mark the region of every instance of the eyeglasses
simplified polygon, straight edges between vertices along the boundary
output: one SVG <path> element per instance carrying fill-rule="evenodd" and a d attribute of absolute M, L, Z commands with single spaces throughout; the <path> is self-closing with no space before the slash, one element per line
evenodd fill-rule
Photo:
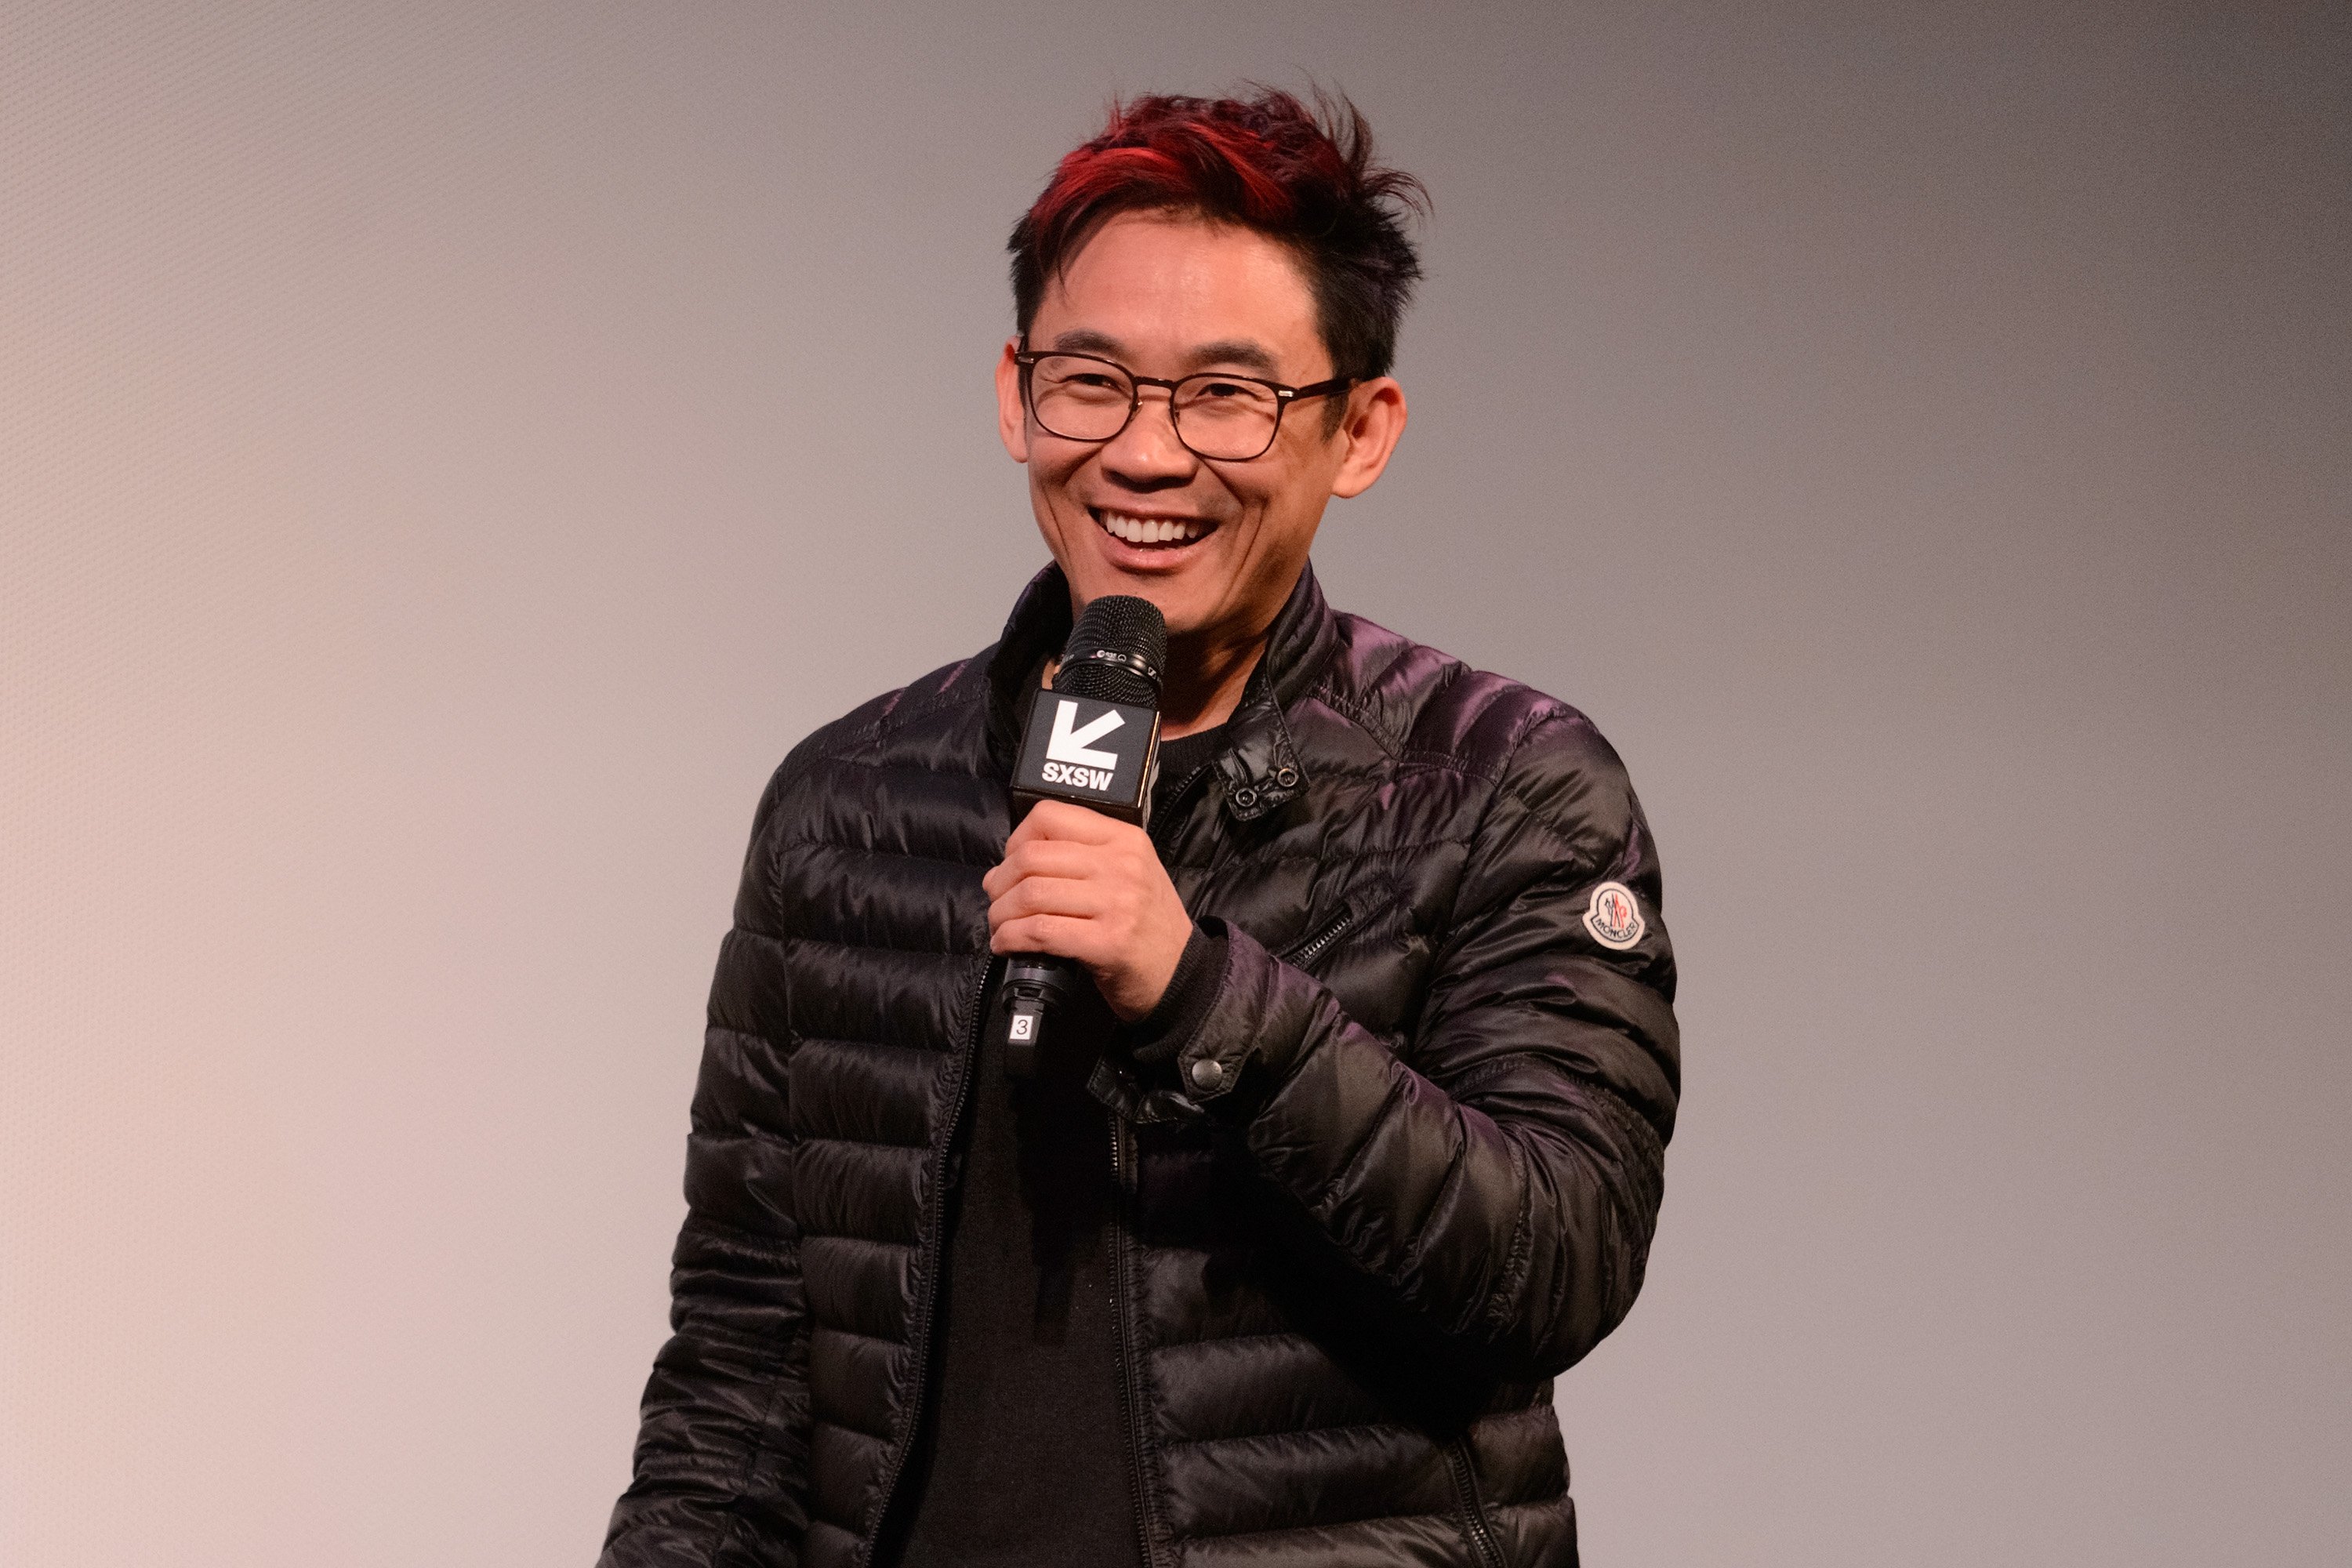
<path fill-rule="evenodd" d="M 1030 413 L 1043 430 L 1060 438 L 1094 443 L 1107 442 L 1123 432 L 1139 406 L 1141 387 L 1151 386 L 1168 390 L 1171 423 L 1179 440 L 1198 457 L 1217 461 L 1251 461 L 1272 448 L 1285 411 L 1294 402 L 1346 391 L 1354 378 L 1338 377 L 1297 388 L 1255 377 L 1218 372 L 1170 380 L 1139 375 L 1113 361 L 1085 353 L 1021 352 L 1013 356 L 1023 371 L 1024 395 Z"/>

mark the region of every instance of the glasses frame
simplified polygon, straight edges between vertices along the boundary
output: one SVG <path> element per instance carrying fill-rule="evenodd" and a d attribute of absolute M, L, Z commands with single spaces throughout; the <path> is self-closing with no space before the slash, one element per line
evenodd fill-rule
<path fill-rule="evenodd" d="M 1277 441 L 1284 416 L 1293 403 L 1348 390 L 1356 384 L 1356 378 L 1342 376 L 1296 387 L 1257 376 L 1224 372 L 1202 372 L 1172 380 L 1141 375 L 1122 363 L 1100 355 L 1069 351 L 1032 351 L 1024 345 L 1013 354 L 1022 374 L 1022 392 L 1025 409 L 1040 429 L 1058 439 L 1099 445 L 1117 439 L 1131 424 L 1141 403 L 1141 390 L 1148 386 L 1165 388 L 1170 394 L 1170 425 L 1179 442 L 1204 462 L 1245 462 L 1263 458 Z M 1175 389 L 1184 382 L 1206 378 L 1243 382 L 1266 388 L 1277 403 L 1275 421 L 1265 447 L 1245 458 L 1214 457 L 1198 450 L 1183 436 L 1174 400 Z M 1035 407 L 1032 373 L 1038 361 L 1047 358 L 1078 359 L 1109 366 L 1127 377 L 1130 384 L 1129 407 L 1118 428 L 1102 437 L 1067 437 L 1045 425 Z"/>

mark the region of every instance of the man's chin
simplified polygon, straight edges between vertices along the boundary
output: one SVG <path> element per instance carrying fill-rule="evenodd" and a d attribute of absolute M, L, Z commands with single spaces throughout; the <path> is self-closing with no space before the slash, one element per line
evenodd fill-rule
<path fill-rule="evenodd" d="M 1219 564 L 1206 540 L 1163 553 L 1146 555 L 1128 546 L 1107 550 L 1087 540 L 1075 552 L 1055 552 L 1061 566 L 1083 602 L 1107 595 L 1131 595 L 1151 600 L 1170 619 L 1171 635 L 1180 635 L 1179 619 L 1200 616 L 1201 606 L 1215 602 Z"/>
<path fill-rule="evenodd" d="M 1186 635 L 1201 618 L 1198 605 L 1213 596 L 1200 592 L 1195 584 L 1171 574 L 1139 574 L 1100 568 L 1078 573 L 1070 572 L 1066 562 L 1063 566 L 1079 606 L 1101 596 L 1124 595 L 1145 598 L 1161 610 L 1171 636 Z"/>

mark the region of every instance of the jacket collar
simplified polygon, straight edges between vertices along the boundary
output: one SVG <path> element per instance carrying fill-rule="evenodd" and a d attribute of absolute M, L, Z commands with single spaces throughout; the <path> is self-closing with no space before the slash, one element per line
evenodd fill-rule
<path fill-rule="evenodd" d="M 1266 647 L 1225 730 L 1226 744 L 1213 764 L 1224 784 L 1223 809 L 1237 821 L 1251 821 L 1282 805 L 1306 786 L 1307 776 L 1284 715 L 1310 691 L 1339 640 L 1335 616 L 1324 600 L 1309 563 L 1269 629 Z M 1058 565 L 1047 565 L 1022 591 L 997 646 L 986 655 L 989 748 L 996 766 L 1008 773 L 1042 664 L 1066 645 L 1073 622 L 1067 583 Z"/>

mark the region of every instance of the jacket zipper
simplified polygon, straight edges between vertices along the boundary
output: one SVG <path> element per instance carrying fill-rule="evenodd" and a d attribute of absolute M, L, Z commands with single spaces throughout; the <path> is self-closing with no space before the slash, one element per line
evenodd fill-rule
<path fill-rule="evenodd" d="M 1492 1568 L 1506 1568 L 1500 1548 L 1496 1541 L 1476 1489 L 1475 1473 L 1465 1437 L 1457 1437 L 1447 1445 L 1446 1454 L 1468 1534 L 1479 1562 Z"/>
<path fill-rule="evenodd" d="M 1140 1562 L 1147 1568 L 1159 1568 L 1163 1559 L 1155 1548 L 1154 1505 L 1147 1489 L 1146 1468 L 1142 1458 L 1141 1396 L 1129 1319 L 1128 1280 L 1129 1252 L 1126 1229 L 1128 1173 L 1126 1121 L 1115 1111 L 1107 1110 L 1110 1139 L 1113 1209 L 1109 1226 L 1111 1273 L 1109 1305 L 1116 1332 L 1119 1405 L 1127 1436 L 1127 1459 Z M 1214 766 L 1203 762 L 1155 800 L 1147 825 L 1147 834 L 1163 855 L 1168 847 L 1162 837 L 1174 823 L 1177 809 Z"/>
<path fill-rule="evenodd" d="M 1337 917 L 1307 938 L 1282 951 L 1276 957 L 1302 969 L 1318 958 L 1351 929 L 1357 920 L 1352 908 L 1343 908 Z"/>
<path fill-rule="evenodd" d="M 1113 1183 L 1113 1215 L 1111 1224 L 1111 1272 L 1110 1306 L 1116 1329 L 1121 1413 L 1128 1434 L 1127 1457 L 1141 1563 L 1148 1568 L 1157 1568 L 1161 1559 L 1154 1547 L 1153 1510 L 1142 1457 L 1141 1395 L 1129 1323 L 1128 1278 L 1129 1256 L 1126 1228 L 1128 1171 L 1126 1122 L 1115 1112 L 1108 1113 Z"/>
<path fill-rule="evenodd" d="M 929 1177 L 938 1205 L 937 1221 L 924 1245 L 924 1285 L 908 1337 L 912 1416 L 895 1454 L 879 1496 L 882 1503 L 858 1554 L 859 1563 L 870 1563 L 887 1520 L 924 1413 L 931 1322 L 940 1289 L 940 1273 L 944 1255 L 948 1193 L 944 1183 L 960 1122 L 971 1098 L 992 955 L 983 953 L 973 989 L 971 1007 L 959 1058 L 948 1122 L 929 1163 Z"/>
<path fill-rule="evenodd" d="M 1108 1111 L 1114 1204 L 1110 1226 L 1111 1281 L 1109 1304 L 1116 1331 L 1119 1404 L 1128 1438 L 1127 1457 L 1140 1563 L 1147 1568 L 1159 1568 L 1163 1560 L 1155 1544 L 1155 1506 L 1148 1489 L 1140 1415 L 1142 1397 L 1130 1322 L 1129 1277 L 1130 1252 L 1127 1229 L 1129 1173 L 1127 1121 L 1115 1111 Z M 1174 826 L 1178 809 L 1215 764 L 1203 762 L 1155 800 L 1146 830 L 1162 855 L 1168 847 L 1163 836 Z"/>

